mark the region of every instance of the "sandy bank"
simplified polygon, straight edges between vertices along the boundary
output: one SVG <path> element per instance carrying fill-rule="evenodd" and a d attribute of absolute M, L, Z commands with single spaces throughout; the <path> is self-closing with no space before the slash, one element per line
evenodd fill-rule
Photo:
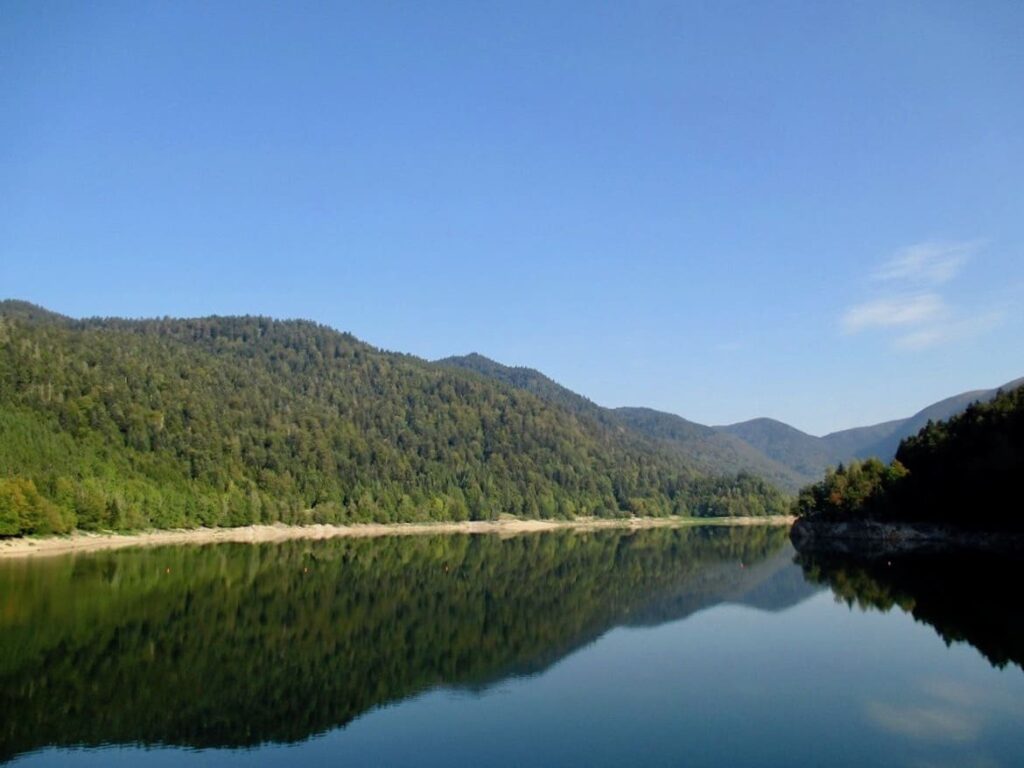
<path fill-rule="evenodd" d="M 497 521 L 293 526 L 283 525 L 257 525 L 235 528 L 206 528 L 150 531 L 126 534 L 77 532 L 68 536 L 37 538 L 20 538 L 0 540 L 0 559 L 82 552 L 131 547 L 182 544 L 206 544 L 228 542 L 256 543 L 282 541 L 292 539 L 323 539 L 343 537 L 373 537 L 403 535 L 453 534 L 485 534 L 516 535 L 563 529 L 582 530 L 699 526 L 704 525 L 790 525 L 794 518 L 780 516 L 776 517 L 708 518 L 644 518 L 614 519 L 582 518 L 572 521 L 505 519 Z"/>

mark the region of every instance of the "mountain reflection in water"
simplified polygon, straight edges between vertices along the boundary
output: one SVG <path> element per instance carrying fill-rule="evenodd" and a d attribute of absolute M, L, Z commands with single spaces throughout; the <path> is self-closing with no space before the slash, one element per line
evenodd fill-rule
<path fill-rule="evenodd" d="M 226 747 L 297 741 L 347 723 L 368 710 L 437 686 L 483 687 L 512 675 L 534 674 L 618 625 L 648 625 L 674 620 L 721 602 L 737 602 L 772 611 L 795 604 L 815 591 L 795 566 L 785 527 L 704 527 L 637 531 L 561 532 L 506 538 L 491 536 L 441 536 L 172 547 L 141 549 L 0 563 L 0 760 L 46 746 L 126 744 Z"/>

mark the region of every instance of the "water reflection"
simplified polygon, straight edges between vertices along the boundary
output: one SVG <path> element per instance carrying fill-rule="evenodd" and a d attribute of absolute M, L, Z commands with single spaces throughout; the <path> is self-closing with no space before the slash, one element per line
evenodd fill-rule
<path fill-rule="evenodd" d="M 830 586 L 836 596 L 849 605 L 886 612 L 898 608 L 933 628 L 948 644 L 966 642 L 978 649 L 994 666 L 1003 667 L 1009 663 L 1024 667 L 1024 615 L 1017 590 L 1022 564 L 1020 557 L 994 552 L 952 551 L 861 555 L 845 553 L 801 552 L 797 559 L 809 581 Z M 956 733 L 963 729 L 950 726 L 948 733 Z"/>
<path fill-rule="evenodd" d="M 758 527 L 545 534 L 503 539 L 491 536 L 410 537 L 132 550 L 0 564 L 0 760 L 47 745 L 160 744 L 209 747 L 297 741 L 346 723 L 370 709 L 436 686 L 480 687 L 512 675 L 537 672 L 615 626 L 662 623 L 721 602 L 738 602 L 773 611 L 794 604 L 814 591 L 793 564 L 785 528 Z"/>

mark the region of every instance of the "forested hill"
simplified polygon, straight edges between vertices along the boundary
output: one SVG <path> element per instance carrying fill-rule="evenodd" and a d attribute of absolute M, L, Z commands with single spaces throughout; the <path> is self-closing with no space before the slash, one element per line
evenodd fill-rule
<path fill-rule="evenodd" d="M 812 436 L 782 422 L 767 418 L 758 418 L 730 425 L 713 427 L 690 421 L 674 414 L 643 407 L 605 408 L 559 384 L 539 371 L 527 367 L 507 366 L 476 353 L 437 360 L 438 365 L 466 370 L 534 394 L 548 402 L 596 420 L 611 430 L 631 433 L 635 439 L 646 441 L 660 450 L 674 453 L 689 466 L 706 473 L 719 474 L 749 473 L 765 479 L 785 491 L 796 493 L 801 487 L 818 479 L 828 467 L 858 459 L 875 456 L 886 462 L 893 458 L 900 440 L 914 434 L 930 421 L 948 418 L 964 410 L 971 402 L 992 400 L 999 390 L 995 389 L 964 392 L 930 405 L 912 416 L 883 423 L 835 432 L 823 437 Z M 1004 385 L 1001 389 L 1009 390 L 1024 383 L 1024 378 Z"/>
<path fill-rule="evenodd" d="M 710 477 L 677 454 L 593 418 L 504 383 L 373 348 L 349 335 L 313 323 L 253 317 L 134 320 L 108 319 L 73 320 L 21 302 L 0 302 L 0 535 L 84 529 L 227 525 L 282 521 L 294 523 L 492 518 L 504 512 L 528 517 L 647 514 L 755 514 L 785 511 L 785 499 L 765 482 L 749 476 Z"/>
<path fill-rule="evenodd" d="M 541 398 L 581 415 L 585 415 L 609 425 L 615 425 L 615 421 L 610 418 L 611 411 L 596 404 L 587 398 L 559 384 L 539 371 L 531 368 L 519 366 L 507 366 L 477 353 L 471 353 L 467 355 L 446 357 L 435 362 L 440 366 L 461 369 L 477 373 L 485 377 L 534 394 Z"/>
<path fill-rule="evenodd" d="M 766 479 L 780 488 L 794 493 L 814 475 L 802 474 L 776 461 L 737 437 L 685 419 L 677 415 L 646 408 L 605 408 L 557 383 L 539 371 L 530 368 L 507 366 L 476 353 L 450 357 L 437 361 L 438 365 L 472 371 L 486 377 L 532 393 L 549 402 L 595 420 L 612 430 L 631 433 L 634 438 L 651 444 L 655 449 L 675 454 L 682 461 L 700 471 L 712 474 L 749 473 Z"/>
<path fill-rule="evenodd" d="M 823 480 L 802 490 L 796 506 L 802 518 L 831 522 L 857 520 L 942 523 L 974 528 L 1024 530 L 1024 520 L 1015 501 L 1015 492 L 1024 473 L 1024 386 L 1000 393 L 990 402 L 972 404 L 962 413 L 942 422 L 930 422 L 915 435 L 901 441 L 893 462 L 887 466 L 877 459 L 852 463 L 828 472 Z"/>

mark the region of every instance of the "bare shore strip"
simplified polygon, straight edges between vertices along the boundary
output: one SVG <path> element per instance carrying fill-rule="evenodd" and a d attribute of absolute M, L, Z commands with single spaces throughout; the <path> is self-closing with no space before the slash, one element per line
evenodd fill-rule
<path fill-rule="evenodd" d="M 957 550 L 977 550 L 993 552 L 1024 552 L 1024 532 L 1009 530 L 979 530 L 935 523 L 863 520 L 827 521 L 801 519 L 791 528 L 791 538 L 798 551 L 805 552 L 836 553 L 878 557 L 912 553 L 942 553 Z"/>
<path fill-rule="evenodd" d="M 583 531 L 605 529 L 636 529 L 717 525 L 735 526 L 748 525 L 791 525 L 794 519 L 787 516 L 766 516 L 760 517 L 706 518 L 630 518 L 620 519 L 580 518 L 570 521 L 534 520 L 510 518 L 493 521 L 375 524 L 288 526 L 284 525 L 256 525 L 234 528 L 209 528 L 158 530 L 125 534 L 77 532 L 67 536 L 0 540 L 0 559 L 20 558 L 136 547 L 146 547 L 181 544 L 207 544 L 233 542 L 258 543 L 302 539 L 316 540 L 343 537 L 375 537 L 405 535 L 455 534 L 482 534 L 515 535 L 567 529 Z"/>

